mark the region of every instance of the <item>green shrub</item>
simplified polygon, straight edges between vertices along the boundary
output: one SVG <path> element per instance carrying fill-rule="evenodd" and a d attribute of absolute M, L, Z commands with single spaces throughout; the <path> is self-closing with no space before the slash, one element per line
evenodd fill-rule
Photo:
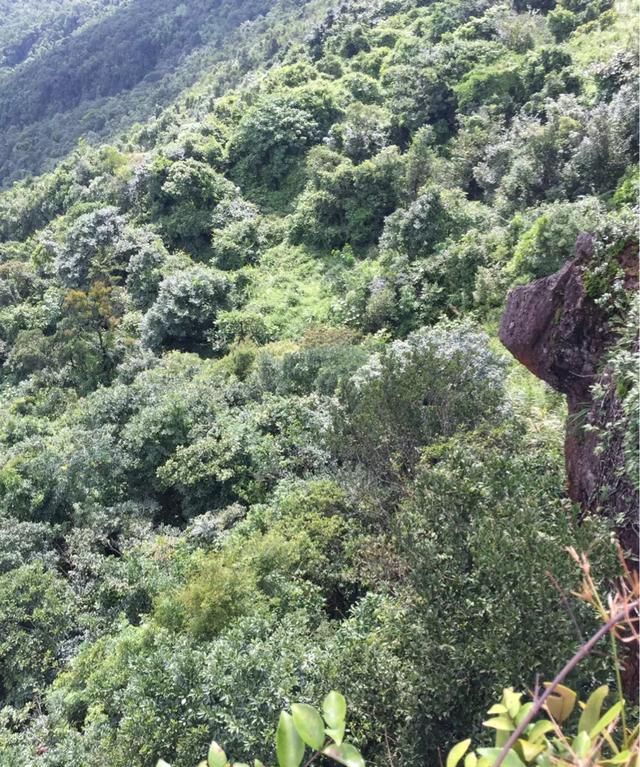
<path fill-rule="evenodd" d="M 576 238 L 581 231 L 596 232 L 602 225 L 605 209 L 597 198 L 585 198 L 575 203 L 564 203 L 558 202 L 543 208 L 531 227 L 526 230 L 518 239 L 509 268 L 516 277 L 524 281 L 548 275 L 556 271 L 573 257 Z"/>
<path fill-rule="evenodd" d="M 327 760 L 336 762 L 347 767 L 364 767 L 364 761 L 356 748 L 344 740 L 346 725 L 346 701 L 340 693 L 332 691 L 324 699 L 322 706 L 322 716 L 316 708 L 307 704 L 291 704 L 291 714 L 285 711 L 281 711 L 275 738 L 277 758 L 280 767 L 300 767 L 304 760 L 307 748 L 311 748 L 311 755 L 306 754 L 313 761 L 319 756 L 324 756 Z M 209 748 L 205 767 L 227 767 L 229 763 L 224 751 L 216 742 L 212 742 Z M 160 760 L 156 767 L 169 767 L 164 761 Z M 260 760 L 254 760 L 255 767 L 264 767 Z"/>
<path fill-rule="evenodd" d="M 223 273 L 199 265 L 166 276 L 159 285 L 157 298 L 145 316 L 142 328 L 143 344 L 154 350 L 179 349 L 185 351 L 194 351 L 207 349 L 216 327 L 216 316 L 219 310 L 229 308 L 231 285 L 228 279 Z"/>
<path fill-rule="evenodd" d="M 255 574 L 241 564 L 232 562 L 214 553 L 207 555 L 203 554 L 193 564 L 196 574 L 187 584 L 176 593 L 162 596 L 155 609 L 154 616 L 159 625 L 179 631 L 187 631 L 198 640 L 209 639 L 217 635 L 232 621 L 245 614 L 259 612 L 261 596 L 257 588 Z"/>
<path fill-rule="evenodd" d="M 38 563 L 22 566 L 0 576 L 0 624 L 3 628 L 0 640 L 0 700 L 3 706 L 21 707 L 50 684 L 63 662 L 64 642 L 72 636 L 74 629 L 73 601 L 67 585 L 64 580 Z"/>
<path fill-rule="evenodd" d="M 378 478 L 390 478 L 412 472 L 419 458 L 421 448 L 453 435 L 456 431 L 471 429 L 483 421 L 491 421 L 498 416 L 503 398 L 503 363 L 488 349 L 485 337 L 468 326 L 450 327 L 442 325 L 431 329 L 420 329 L 404 340 L 392 342 L 383 352 L 374 355 L 342 386 L 340 416 L 335 428 L 335 450 L 342 460 L 358 464 Z"/>
<path fill-rule="evenodd" d="M 517 686 L 532 685 L 537 674 L 550 678 L 582 642 L 573 620 L 589 632 L 594 625 L 593 612 L 585 605 L 572 606 L 572 615 L 557 605 L 580 588 L 580 574 L 565 550 L 569 545 L 590 551 L 594 567 L 603 580 L 616 572 L 615 554 L 604 525 L 594 518 L 581 525 L 570 510 L 562 507 L 563 477 L 554 453 L 561 447 L 522 433 L 521 428 L 507 423 L 493 432 L 484 429 L 424 450 L 411 496 L 402 505 L 397 522 L 397 547 L 409 567 L 413 609 L 405 629 L 408 653 L 414 660 L 414 673 L 424 680 L 426 692 L 413 716 L 413 735 L 419 753 L 431 753 L 436 745 L 452 744 L 479 725 L 479 712 L 484 711 L 507 678 Z M 594 675 L 609 674 L 609 659 L 593 657 L 574 672 L 573 683 L 579 691 L 592 687 Z"/>

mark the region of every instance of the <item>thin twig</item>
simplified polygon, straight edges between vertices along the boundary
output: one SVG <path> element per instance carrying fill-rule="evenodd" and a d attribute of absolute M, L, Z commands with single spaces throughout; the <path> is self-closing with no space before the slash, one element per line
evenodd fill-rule
<path fill-rule="evenodd" d="M 584 637 L 581 631 L 580 626 L 573 611 L 570 603 L 566 595 L 559 582 L 551 572 L 547 571 L 546 574 L 553 586 L 557 591 L 564 606 L 576 630 L 577 635 L 580 642 L 584 642 Z"/>
<path fill-rule="evenodd" d="M 387 756 L 390 767 L 393 767 L 393 759 L 389 743 L 387 728 L 385 726 L 384 731 L 385 743 L 387 754 Z"/>

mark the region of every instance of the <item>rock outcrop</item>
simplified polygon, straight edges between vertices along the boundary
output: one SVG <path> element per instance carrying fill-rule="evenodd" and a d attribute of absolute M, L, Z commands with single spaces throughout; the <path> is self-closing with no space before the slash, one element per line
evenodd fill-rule
<path fill-rule="evenodd" d="M 574 258 L 555 274 L 515 289 L 510 293 L 500 327 L 500 340 L 515 357 L 532 372 L 567 397 L 568 409 L 565 442 L 565 459 L 569 497 L 585 511 L 606 514 L 615 520 L 618 536 L 628 562 L 633 569 L 638 569 L 638 493 L 632 480 L 624 472 L 623 434 L 607 433 L 606 424 L 616 420 L 621 407 L 616 391 L 616 383 L 604 364 L 604 355 L 615 337 L 604 311 L 589 295 L 585 285 L 585 276 L 594 252 L 594 241 L 588 234 L 578 237 Z M 640 647 L 626 647 L 623 668 L 623 685 L 628 699 L 637 702 Z M 628 290 L 638 290 L 638 241 L 627 243 L 617 256 L 624 273 L 624 287 Z M 595 400 L 591 389 L 599 381 L 603 393 Z M 606 442 L 601 441 L 604 430 Z"/>
<path fill-rule="evenodd" d="M 612 434 L 604 447 L 597 427 L 603 426 L 620 405 L 615 392 L 615 386 L 603 364 L 604 354 L 615 338 L 603 309 L 589 295 L 585 285 L 585 274 L 594 252 L 594 240 L 589 234 L 581 234 L 577 241 L 574 258 L 555 274 L 515 289 L 510 293 L 500 327 L 500 340 L 515 357 L 532 372 L 567 397 L 568 409 L 565 448 L 568 495 L 585 510 L 605 513 L 618 520 L 618 531 L 622 546 L 635 559 L 638 555 L 637 514 L 639 494 L 621 469 L 623 459 L 622 438 Z M 625 274 L 624 285 L 630 291 L 638 288 L 638 243 L 630 241 L 617 256 Z M 606 395 L 594 403 L 592 387 L 599 380 L 603 385 Z M 596 429 L 585 429 L 588 424 Z"/>

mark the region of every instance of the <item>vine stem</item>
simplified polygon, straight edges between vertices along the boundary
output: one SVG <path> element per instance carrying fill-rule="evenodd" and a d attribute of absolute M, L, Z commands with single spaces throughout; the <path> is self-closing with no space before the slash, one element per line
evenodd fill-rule
<path fill-rule="evenodd" d="M 621 610 L 613 616 L 587 641 L 579 649 L 556 676 L 540 697 L 535 701 L 533 706 L 507 740 L 492 767 L 501 767 L 507 755 L 520 736 L 538 713 L 546 701 L 567 676 L 591 651 L 600 640 L 627 617 L 630 611 L 640 607 L 640 599 Z"/>

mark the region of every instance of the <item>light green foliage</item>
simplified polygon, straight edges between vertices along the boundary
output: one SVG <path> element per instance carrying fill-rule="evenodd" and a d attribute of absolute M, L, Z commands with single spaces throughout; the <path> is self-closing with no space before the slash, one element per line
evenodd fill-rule
<path fill-rule="evenodd" d="M 275 248 L 268 250 L 252 273 L 251 285 L 247 292 L 246 310 L 263 321 L 269 338 L 297 339 L 310 326 L 326 323 L 330 321 L 333 299 L 332 287 L 322 263 L 315 260 L 305 248 L 289 246 L 283 243 Z"/>
<path fill-rule="evenodd" d="M 576 706 L 577 696 L 570 688 L 559 685 L 544 707 L 549 718 L 541 718 L 528 725 L 514 747 L 508 751 L 503 763 L 515 767 L 523 767 L 529 764 L 542 764 L 579 765 L 587 757 L 596 765 L 611 763 L 632 766 L 636 760 L 634 734 L 630 732 L 620 732 L 619 720 L 625 703 L 623 699 L 603 711 L 603 705 L 610 692 L 606 685 L 598 688 L 584 701 Z M 491 767 L 509 736 L 523 720 L 533 703 L 522 703 L 522 693 L 515 693 L 512 687 L 503 691 L 501 702 L 492 706 L 488 713 L 495 715 L 482 723 L 485 728 L 496 730 L 494 748 L 478 748 L 476 752 L 467 753 L 472 739 L 459 743 L 451 750 L 447 759 L 447 767 L 457 767 L 464 756 L 464 763 Z M 576 729 L 567 721 L 576 707 L 581 713 Z M 606 758 L 610 749 L 615 753 L 611 759 Z"/>
<path fill-rule="evenodd" d="M 583 231 L 597 232 L 605 216 L 605 210 L 596 198 L 584 198 L 575 203 L 563 203 L 557 202 L 541 209 L 532 226 L 521 235 L 516 245 L 512 261 L 509 267 L 514 274 L 526 281 L 551 274 L 572 258 L 575 242 L 578 234 Z"/>
<path fill-rule="evenodd" d="M 208 557 L 202 557 L 202 562 L 193 564 L 197 569 L 197 574 L 179 594 L 162 599 L 156 609 L 156 618 L 159 623 L 175 630 L 182 627 L 195 637 L 200 639 L 213 637 L 240 615 L 260 611 L 260 596 L 256 586 L 254 574 L 240 563 L 225 560 L 215 554 Z"/>

